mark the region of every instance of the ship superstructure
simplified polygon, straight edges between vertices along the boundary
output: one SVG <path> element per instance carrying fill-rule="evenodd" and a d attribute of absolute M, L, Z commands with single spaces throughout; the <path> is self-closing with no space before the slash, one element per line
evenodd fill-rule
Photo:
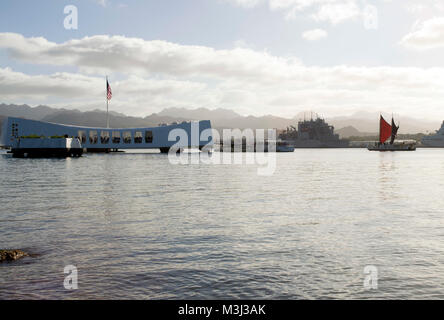
<path fill-rule="evenodd" d="M 284 132 L 279 135 L 279 138 L 283 140 L 288 141 L 296 148 L 339 148 L 348 147 L 349 141 L 345 139 L 340 139 L 338 134 L 334 134 L 334 127 L 330 125 L 323 119 L 317 116 L 315 119 L 311 118 L 310 120 L 302 120 L 298 122 L 297 129 L 293 126 L 288 127 Z"/>
<path fill-rule="evenodd" d="M 432 135 L 428 135 L 423 137 L 421 142 L 423 146 L 432 147 L 444 147 L 444 120 L 443 122 L 440 129 L 436 131 L 436 133 Z"/>

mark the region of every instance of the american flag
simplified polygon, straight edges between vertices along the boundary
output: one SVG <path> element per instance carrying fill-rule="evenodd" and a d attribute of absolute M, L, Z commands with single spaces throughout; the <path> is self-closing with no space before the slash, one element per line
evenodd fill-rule
<path fill-rule="evenodd" d="M 111 100 L 112 96 L 112 93 L 111 88 L 108 82 L 108 79 L 107 82 L 107 99 L 110 100 Z"/>

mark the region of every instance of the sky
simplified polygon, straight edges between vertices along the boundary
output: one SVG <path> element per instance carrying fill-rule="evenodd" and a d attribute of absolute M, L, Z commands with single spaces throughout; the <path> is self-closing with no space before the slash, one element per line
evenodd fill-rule
<path fill-rule="evenodd" d="M 0 9 L 0 103 L 43 105 L 83 110 L 106 109 L 105 76 L 108 76 L 113 93 L 110 110 L 134 116 L 146 116 L 170 107 L 221 109 L 231 109 L 241 114 L 258 116 L 270 114 L 290 118 L 302 111 L 312 110 L 326 117 L 349 115 L 360 111 L 393 113 L 433 120 L 444 118 L 444 1 L 438 0 L 146 0 L 39 0 L 1 0 Z"/>

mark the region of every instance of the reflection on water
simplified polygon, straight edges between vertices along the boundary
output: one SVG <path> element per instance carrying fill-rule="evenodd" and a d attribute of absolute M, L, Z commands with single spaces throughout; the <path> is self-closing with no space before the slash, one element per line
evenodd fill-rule
<path fill-rule="evenodd" d="M 396 157 L 400 154 L 396 152 L 380 152 L 379 155 L 380 166 L 379 171 L 379 180 L 378 185 L 380 200 L 383 201 L 391 199 L 397 199 L 397 201 L 402 200 L 398 197 L 401 196 L 397 194 L 398 188 L 397 189 L 398 179 L 398 174 L 396 166 Z"/>
<path fill-rule="evenodd" d="M 37 255 L 15 262 L 0 264 L 0 299 L 21 298 L 79 299 L 102 298 L 158 299 L 261 298 L 444 298 L 444 241 L 444 219 L 442 215 L 444 183 L 444 150 L 421 150 L 403 153 L 372 153 L 362 149 L 340 150 L 297 150 L 293 153 L 277 154 L 277 169 L 273 176 L 257 176 L 257 165 L 170 165 L 166 155 L 145 153 L 89 154 L 77 159 L 13 159 L 4 153 L 0 154 L 0 247 L 21 248 Z M 65 291 L 63 268 L 71 263 L 79 270 L 79 290 Z M 377 266 L 379 279 L 377 290 L 366 290 L 363 285 L 364 266 Z"/>

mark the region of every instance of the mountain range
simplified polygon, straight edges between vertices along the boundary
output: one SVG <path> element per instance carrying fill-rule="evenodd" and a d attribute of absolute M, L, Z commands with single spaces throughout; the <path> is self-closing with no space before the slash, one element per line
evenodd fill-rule
<path fill-rule="evenodd" d="M 298 112 L 294 118 L 285 118 L 271 115 L 257 116 L 243 116 L 232 110 L 219 108 L 212 110 L 204 108 L 193 109 L 179 108 L 167 108 L 158 113 L 154 113 L 143 118 L 129 116 L 116 112 L 110 112 L 110 127 L 119 128 L 156 126 L 162 123 L 178 122 L 188 120 L 211 120 L 213 127 L 217 129 L 230 128 L 250 128 L 254 129 L 269 128 L 284 129 L 291 125 L 296 126 L 299 120 L 314 117 L 313 113 L 305 112 Z M 34 107 L 26 105 L 0 104 L 0 119 L 9 116 L 59 123 L 95 127 L 103 127 L 106 122 L 106 112 L 102 110 L 83 111 L 60 108 L 55 108 L 41 105 Z M 348 116 L 341 116 L 326 118 L 327 122 L 335 127 L 335 132 L 342 137 L 375 135 L 378 130 L 378 113 L 361 111 Z M 401 123 L 399 133 L 409 133 L 432 132 L 440 127 L 441 120 L 431 121 L 394 115 L 397 123 Z"/>

